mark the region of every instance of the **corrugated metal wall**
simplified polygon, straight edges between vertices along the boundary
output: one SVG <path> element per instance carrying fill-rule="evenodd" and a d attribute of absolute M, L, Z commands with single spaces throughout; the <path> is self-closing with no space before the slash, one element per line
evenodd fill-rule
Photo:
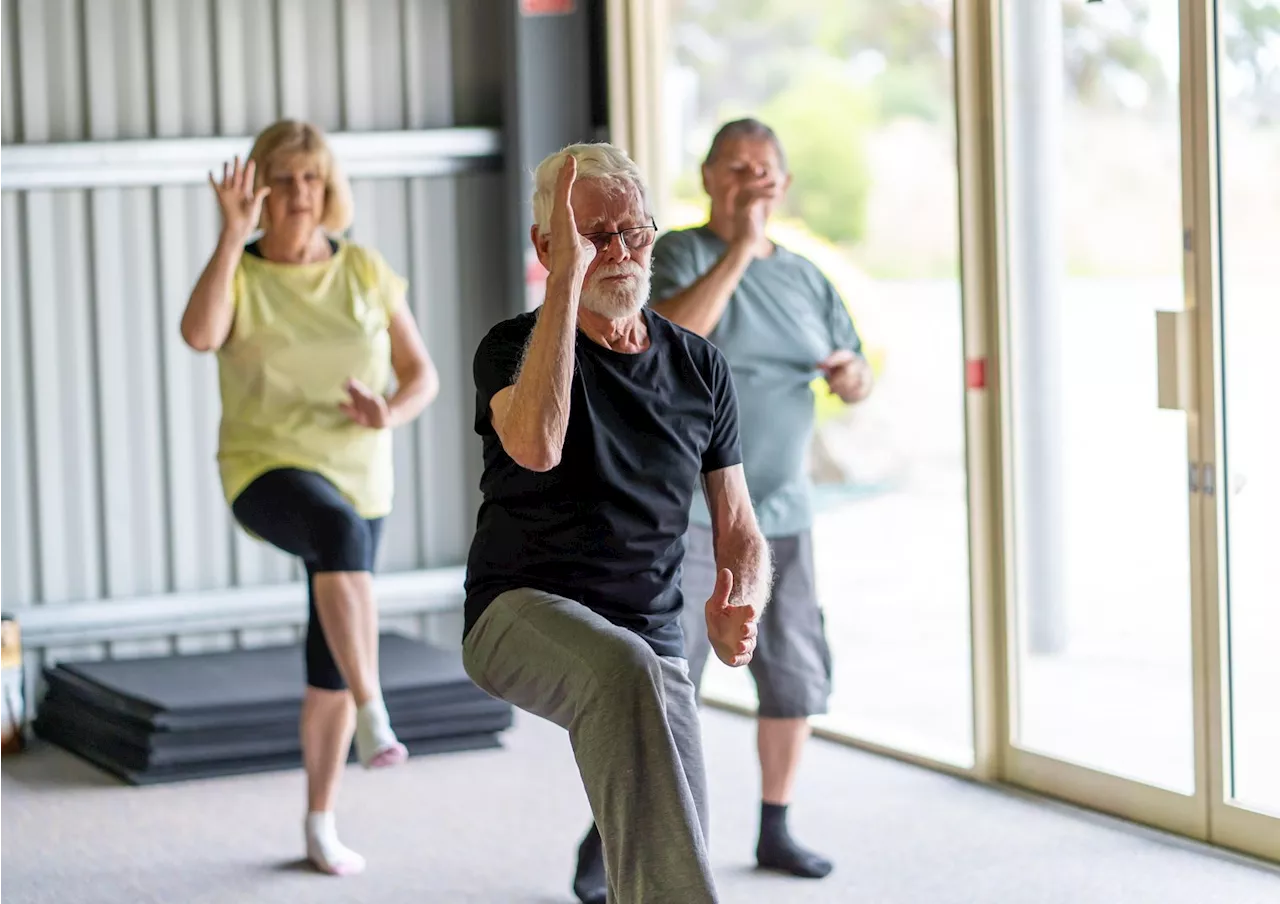
<path fill-rule="evenodd" d="M 2 600 L 6 611 L 30 604 L 126 597 L 281 582 L 298 576 L 290 561 L 234 529 L 219 490 L 214 460 L 218 406 L 214 359 L 190 352 L 178 338 L 178 322 L 190 289 L 213 248 L 219 220 L 213 195 L 207 185 L 3 192 L 2 405 L 0 500 L 3 510 Z M 467 125 L 497 126 L 501 105 L 500 74 L 491 74 L 501 29 L 481 25 L 506 17 L 503 0 L 3 0 L 3 140 L 5 144 L 252 134 L 280 116 L 306 118 L 331 131 L 410 130 Z M 471 427 L 470 356 L 485 328 L 505 314 L 505 247 L 492 228 L 508 207 L 501 173 L 482 172 L 443 177 L 358 181 L 353 239 L 377 246 L 410 281 L 412 305 L 442 377 L 442 395 L 419 422 L 396 435 L 398 501 L 385 534 L 382 571 L 425 568 L 461 562 L 473 523 L 478 453 Z"/>

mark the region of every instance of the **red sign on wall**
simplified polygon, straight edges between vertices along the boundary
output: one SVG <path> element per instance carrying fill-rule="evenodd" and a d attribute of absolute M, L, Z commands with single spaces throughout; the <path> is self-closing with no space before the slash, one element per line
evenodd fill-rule
<path fill-rule="evenodd" d="M 565 15 L 572 14 L 576 7 L 576 0 L 520 0 L 520 8 L 522 15 L 529 16 L 554 15 Z"/>

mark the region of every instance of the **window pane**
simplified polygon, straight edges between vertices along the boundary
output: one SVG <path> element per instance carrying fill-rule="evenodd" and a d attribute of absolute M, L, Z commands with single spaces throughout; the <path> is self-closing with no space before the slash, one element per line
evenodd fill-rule
<path fill-rule="evenodd" d="M 1227 515 L 1231 782 L 1229 795 L 1244 805 L 1280 815 L 1280 633 L 1280 559 L 1276 550 L 1280 529 L 1280 423 L 1276 391 L 1280 384 L 1280 356 L 1275 351 L 1280 332 L 1280 136 L 1280 3 L 1275 0 L 1219 0 L 1219 74 L 1224 412 L 1227 486 L 1223 487 Z"/>
<path fill-rule="evenodd" d="M 1178 5 L 1164 0 L 1117 0 L 1103 4 L 1072 0 L 1006 3 L 1008 229 L 1010 257 L 1013 438 L 1016 557 L 1017 697 L 1014 744 L 1045 755 L 1185 793 L 1194 791 L 1187 425 L 1185 413 L 1157 408 L 1156 312 L 1183 308 Z"/>
<path fill-rule="evenodd" d="M 952 11 L 950 0 L 671 0 L 668 12 L 670 43 L 665 76 L 666 166 L 675 177 L 662 228 L 698 225 L 707 213 L 698 169 L 719 124 L 742 115 L 755 115 L 779 131 L 794 177 L 787 208 L 770 225 L 774 240 L 814 261 L 839 289 L 856 323 L 879 379 L 871 400 L 850 408 L 817 385 L 817 428 L 810 461 L 816 511 L 814 530 L 817 583 L 834 659 L 834 692 L 826 725 L 849 734 L 964 765 L 972 762 L 969 586 L 958 226 Z M 754 706 L 755 696 L 747 672 L 709 667 L 706 692 Z"/>

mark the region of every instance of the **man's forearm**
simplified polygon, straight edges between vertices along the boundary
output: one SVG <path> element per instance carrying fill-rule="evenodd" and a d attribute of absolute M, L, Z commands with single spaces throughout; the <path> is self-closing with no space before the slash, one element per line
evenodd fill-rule
<path fill-rule="evenodd" d="M 736 288 L 752 259 L 751 251 L 746 245 L 732 245 L 715 265 L 687 288 L 652 306 L 654 310 L 668 319 L 704 337 L 714 329 L 723 315 L 729 299 Z"/>
<path fill-rule="evenodd" d="M 550 467 L 559 462 L 569 419 L 578 305 L 581 287 L 580 279 L 558 279 L 553 276 L 547 283 L 547 296 L 532 334 L 512 392 L 512 401 L 507 415 L 505 433 L 514 442 L 533 452 Z"/>
<path fill-rule="evenodd" d="M 757 613 L 762 612 L 768 600 L 773 577 L 772 564 L 767 541 L 754 525 L 750 527 L 727 532 L 721 537 L 717 538 L 716 549 L 717 570 L 727 568 L 733 573 L 733 587 L 730 598 L 731 605 L 752 605 Z"/>

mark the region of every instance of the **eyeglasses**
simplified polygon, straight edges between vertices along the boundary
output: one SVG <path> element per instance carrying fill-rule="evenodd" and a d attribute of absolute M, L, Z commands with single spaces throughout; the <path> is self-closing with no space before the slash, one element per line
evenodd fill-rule
<path fill-rule="evenodd" d="M 614 236 L 620 236 L 624 245 L 628 250 L 636 250 L 649 246 L 655 241 L 657 233 L 656 221 L 651 218 L 651 224 L 647 226 L 635 227 L 613 232 L 600 232 L 582 235 L 590 241 L 599 252 L 605 251 L 612 243 Z"/>

